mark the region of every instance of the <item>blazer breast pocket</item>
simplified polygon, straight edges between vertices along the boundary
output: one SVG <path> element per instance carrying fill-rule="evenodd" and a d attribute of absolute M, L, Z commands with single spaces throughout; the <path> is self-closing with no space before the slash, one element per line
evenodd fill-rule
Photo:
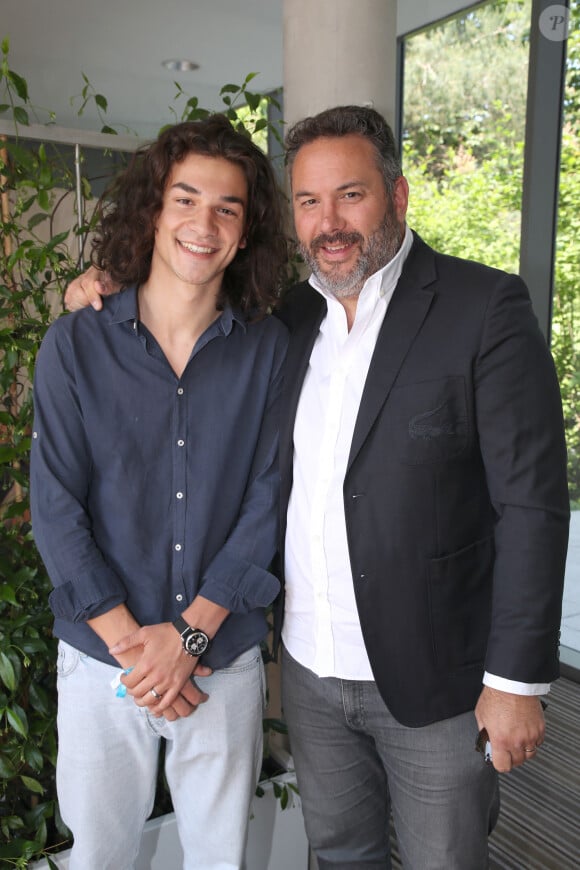
<path fill-rule="evenodd" d="M 463 376 L 453 376 L 430 381 L 426 381 L 395 388 L 389 397 L 388 418 L 392 426 L 397 454 L 402 463 L 414 465 L 449 461 L 465 451 L 471 439 L 471 429 L 467 408 L 465 382 Z"/>

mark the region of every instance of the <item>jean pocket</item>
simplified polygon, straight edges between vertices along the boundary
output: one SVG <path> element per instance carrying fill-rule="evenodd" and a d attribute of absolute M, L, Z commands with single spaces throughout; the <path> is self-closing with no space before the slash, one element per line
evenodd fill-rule
<path fill-rule="evenodd" d="M 256 668 L 260 664 L 261 658 L 261 650 L 257 647 L 252 647 L 233 660 L 231 664 L 221 670 L 222 674 L 233 675 L 249 671 Z"/>
<path fill-rule="evenodd" d="M 58 646 L 57 667 L 57 674 L 58 678 L 65 678 L 74 672 L 78 666 L 82 657 L 84 657 L 83 653 L 66 643 L 60 641 Z"/>

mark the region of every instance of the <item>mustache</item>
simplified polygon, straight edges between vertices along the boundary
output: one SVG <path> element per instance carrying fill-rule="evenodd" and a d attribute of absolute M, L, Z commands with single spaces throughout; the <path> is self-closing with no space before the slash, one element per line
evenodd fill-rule
<path fill-rule="evenodd" d="M 360 233 L 352 232 L 350 233 L 338 231 L 332 234 L 320 234 L 313 239 L 310 245 L 311 252 L 314 253 L 322 247 L 336 245 L 346 245 L 361 244 L 365 241 Z"/>

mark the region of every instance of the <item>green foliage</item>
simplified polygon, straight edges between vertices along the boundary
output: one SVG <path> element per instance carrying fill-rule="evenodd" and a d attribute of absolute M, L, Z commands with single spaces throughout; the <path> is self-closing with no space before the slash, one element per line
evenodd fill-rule
<path fill-rule="evenodd" d="M 55 720 L 55 670 L 56 650 L 47 603 L 49 582 L 31 537 L 28 502 L 27 465 L 31 434 L 32 410 L 30 386 L 35 353 L 57 305 L 51 305 L 77 269 L 68 251 L 69 232 L 56 233 L 54 223 L 61 202 L 66 173 L 60 160 L 54 161 L 43 144 L 33 149 L 23 146 L 18 129 L 28 124 L 31 110 L 26 82 L 8 66 L 8 40 L 3 40 L 0 73 L 0 113 L 14 121 L 14 136 L 0 144 L 0 194 L 2 198 L 0 266 L 0 566 L 2 581 L 0 592 L 0 769 L 2 776 L 0 799 L 0 864 L 21 867 L 47 847 L 67 837 L 58 818 L 53 784 L 56 749 Z"/>
<path fill-rule="evenodd" d="M 580 0 L 570 0 L 570 31 L 567 47 L 567 69 L 564 99 L 564 121 L 561 154 L 558 225 L 556 249 L 555 291 L 552 328 L 552 346 L 562 392 L 567 439 L 570 495 L 575 506 L 580 502 L 580 261 L 578 254 L 578 241 L 580 237 Z"/>
<path fill-rule="evenodd" d="M 496 0 L 409 39 L 406 48 L 403 150 L 404 169 L 411 188 L 409 222 L 434 246 L 450 254 L 475 259 L 509 271 L 518 271 L 519 256 L 530 12 L 530 0 Z M 577 241 L 580 236 L 580 0 L 571 0 L 560 180 L 559 209 L 552 330 L 552 349 L 562 392 L 569 457 L 568 464 L 570 492 L 573 503 L 580 501 L 580 266 Z"/>
<path fill-rule="evenodd" d="M 222 111 L 237 131 L 249 137 L 266 152 L 267 150 L 267 138 L 269 132 L 282 144 L 282 138 L 278 126 L 268 122 L 268 107 L 273 106 L 280 111 L 280 104 L 272 94 L 265 95 L 248 90 L 248 86 L 258 74 L 249 72 L 241 85 L 227 84 L 220 89 L 220 97 L 224 105 Z M 208 116 L 208 110 L 201 108 L 197 97 L 188 97 L 179 83 L 174 81 L 176 89 L 174 102 L 178 105 L 171 107 L 176 122 L 202 119 Z M 185 101 L 179 114 L 176 108 L 184 99 Z"/>

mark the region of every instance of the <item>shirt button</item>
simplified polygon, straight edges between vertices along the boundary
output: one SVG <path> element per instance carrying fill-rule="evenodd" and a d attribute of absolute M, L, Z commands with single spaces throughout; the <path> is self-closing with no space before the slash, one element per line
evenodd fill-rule
<path fill-rule="evenodd" d="M 176 495 L 177 499 L 182 499 L 183 497 L 183 493 L 181 492 L 177 492 Z"/>
<path fill-rule="evenodd" d="M 175 546 L 175 550 L 179 552 L 182 548 L 182 545 L 180 544 L 176 544 Z"/>
<path fill-rule="evenodd" d="M 184 391 L 184 389 L 180 387 L 177 390 L 177 394 L 179 395 L 183 395 Z"/>
<path fill-rule="evenodd" d="M 179 447 L 183 447 L 185 442 L 184 441 L 183 439 L 179 439 L 177 442 L 177 444 Z"/>
<path fill-rule="evenodd" d="M 176 601 L 181 602 L 183 599 L 183 595 L 181 594 L 177 594 L 176 597 Z"/>
<path fill-rule="evenodd" d="M 33 439 L 36 439 L 38 437 L 38 433 L 36 432 L 37 431 L 33 432 Z"/>

